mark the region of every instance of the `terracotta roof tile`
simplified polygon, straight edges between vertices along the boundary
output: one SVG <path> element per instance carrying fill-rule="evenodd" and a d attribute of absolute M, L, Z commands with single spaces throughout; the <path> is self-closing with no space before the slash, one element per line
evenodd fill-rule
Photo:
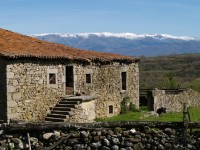
<path fill-rule="evenodd" d="M 104 53 L 86 50 L 83 50 L 66 46 L 65 46 L 61 44 L 57 44 L 44 41 L 31 37 L 23 35 L 6 30 L 0 28 L 0 54 L 4 56 L 11 57 L 29 57 L 44 58 L 49 59 L 58 58 L 62 58 L 72 60 L 94 61 L 96 60 L 101 61 L 126 61 L 131 62 L 138 61 L 138 59 L 133 57 L 124 56 L 116 54 Z"/>

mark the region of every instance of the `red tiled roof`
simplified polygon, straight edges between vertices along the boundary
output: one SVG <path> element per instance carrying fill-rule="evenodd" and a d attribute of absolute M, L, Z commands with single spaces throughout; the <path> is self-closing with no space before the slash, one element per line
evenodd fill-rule
<path fill-rule="evenodd" d="M 16 58 L 21 57 L 32 57 L 41 58 L 52 59 L 57 58 L 73 60 L 94 61 L 96 60 L 101 61 L 124 61 L 131 62 L 138 61 L 138 59 L 133 57 L 124 56 L 116 54 L 104 53 L 86 50 L 83 50 L 66 46 L 65 46 L 61 44 L 57 44 L 44 41 L 31 37 L 23 35 L 6 30 L 0 28 L 0 54 L 4 56 Z"/>

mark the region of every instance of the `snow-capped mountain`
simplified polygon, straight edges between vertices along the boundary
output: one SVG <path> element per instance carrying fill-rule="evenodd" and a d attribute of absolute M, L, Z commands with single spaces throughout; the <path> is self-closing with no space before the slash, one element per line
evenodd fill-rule
<path fill-rule="evenodd" d="M 30 36 L 32 36 L 46 41 L 58 43 L 78 48 L 98 51 L 107 52 L 117 53 L 125 55 L 144 56 L 149 56 L 164 55 L 175 54 L 196 53 L 200 53 L 200 39 L 198 38 L 183 36 L 177 37 L 179 36 L 174 36 L 166 34 L 145 34 L 123 33 L 114 33 L 105 32 L 101 33 L 86 33 L 64 34 L 55 33 L 35 34 Z"/>

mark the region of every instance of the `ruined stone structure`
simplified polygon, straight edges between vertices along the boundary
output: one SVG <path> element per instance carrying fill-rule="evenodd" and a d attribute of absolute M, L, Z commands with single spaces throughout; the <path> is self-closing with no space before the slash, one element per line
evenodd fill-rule
<path fill-rule="evenodd" d="M 0 120 L 6 121 L 11 119 L 15 119 L 27 121 L 44 121 L 48 114 L 50 114 L 48 117 L 49 121 L 60 121 L 83 122 L 93 121 L 95 118 L 112 116 L 120 113 L 120 103 L 124 97 L 129 96 L 138 109 L 139 105 L 139 80 L 138 59 L 133 57 L 121 56 L 121 55 L 101 53 L 90 51 L 81 50 L 57 44 L 50 43 L 4 30 L 0 28 L 0 83 L 1 87 L 0 96 Z"/>
<path fill-rule="evenodd" d="M 169 112 L 179 112 L 183 111 L 183 103 L 186 103 L 189 108 L 189 106 L 196 107 L 200 107 L 200 93 L 197 92 L 191 89 L 186 89 L 181 92 L 175 93 L 168 93 L 164 90 L 155 89 L 155 90 L 151 91 L 153 92 L 154 102 L 154 109 L 155 111 L 161 107 L 166 108 L 166 111 Z"/>

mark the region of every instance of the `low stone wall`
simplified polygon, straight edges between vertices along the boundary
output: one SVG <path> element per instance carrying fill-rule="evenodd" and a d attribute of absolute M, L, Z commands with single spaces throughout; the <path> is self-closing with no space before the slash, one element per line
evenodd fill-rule
<path fill-rule="evenodd" d="M 95 108 L 96 104 L 95 106 L 95 100 L 91 100 L 93 101 L 87 101 L 83 102 L 80 104 L 79 104 L 77 108 L 73 110 L 71 115 L 68 121 L 71 122 L 85 123 L 85 122 L 89 123 L 87 122 L 94 122 L 94 121 L 96 117 L 95 110 L 96 106 Z"/>
<path fill-rule="evenodd" d="M 200 107 L 200 93 L 197 92 L 191 89 L 188 89 L 178 94 L 167 94 L 166 95 L 165 90 L 160 90 L 156 89 L 151 92 L 153 92 L 154 102 L 154 109 L 155 111 L 161 107 L 166 108 L 167 111 L 170 112 L 179 112 L 183 111 L 183 103 L 187 103 L 188 107 L 191 106 L 196 107 Z"/>
<path fill-rule="evenodd" d="M 152 128 L 147 125 L 134 128 L 130 128 L 130 126 L 126 128 L 122 127 L 102 128 L 93 128 L 81 127 L 77 125 L 71 126 L 69 125 L 61 130 L 54 130 L 48 129 L 39 130 L 35 131 L 35 128 L 30 131 L 24 129 L 22 124 L 22 131 L 13 130 L 11 131 L 1 130 L 0 135 L 0 149 L 28 149 L 29 145 L 31 145 L 31 149 L 40 150 L 40 149 L 49 150 L 53 149 L 56 150 L 62 150 L 66 149 L 71 150 L 91 150 L 95 149 L 104 150 L 132 150 L 151 149 L 155 149 L 161 150 L 170 149 L 179 150 L 200 149 L 200 132 L 194 132 L 188 136 L 188 137 L 184 144 L 182 130 L 178 129 L 166 127 L 162 129 L 156 128 Z"/>

